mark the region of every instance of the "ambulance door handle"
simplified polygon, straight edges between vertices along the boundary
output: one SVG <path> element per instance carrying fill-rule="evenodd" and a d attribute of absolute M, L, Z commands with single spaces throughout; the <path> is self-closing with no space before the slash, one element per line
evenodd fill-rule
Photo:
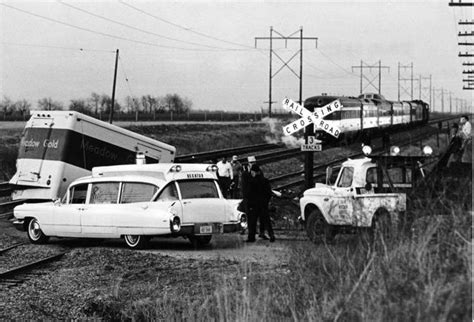
<path fill-rule="evenodd" d="M 190 204 L 192 202 L 188 201 L 184 201 L 183 204 Z"/>
<path fill-rule="evenodd" d="M 327 201 L 330 199 L 327 197 L 326 197 L 322 200 Z"/>

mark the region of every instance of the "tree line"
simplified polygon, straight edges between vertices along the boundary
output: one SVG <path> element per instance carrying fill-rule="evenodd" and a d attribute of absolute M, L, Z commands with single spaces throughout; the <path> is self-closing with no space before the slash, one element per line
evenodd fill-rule
<path fill-rule="evenodd" d="M 141 112 L 152 113 L 157 113 L 172 112 L 176 114 L 188 113 L 191 109 L 193 104 L 191 100 L 176 94 L 167 94 L 163 96 L 144 95 L 140 97 L 136 96 L 127 96 L 122 104 L 115 100 L 114 105 L 114 112 L 135 113 Z M 112 106 L 112 100 L 110 96 L 106 94 L 91 93 L 90 97 L 70 100 L 69 104 L 66 105 L 49 97 L 42 98 L 37 101 L 36 109 L 41 110 L 71 110 L 87 114 L 105 114 L 109 113 Z M 25 99 L 14 101 L 5 96 L 0 102 L 0 110 L 4 117 L 14 114 L 19 114 L 23 116 L 28 115 L 32 107 L 32 103 Z"/>

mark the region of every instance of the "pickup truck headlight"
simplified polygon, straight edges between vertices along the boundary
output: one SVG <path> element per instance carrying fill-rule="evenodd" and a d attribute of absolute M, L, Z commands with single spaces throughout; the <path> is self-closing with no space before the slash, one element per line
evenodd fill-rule
<path fill-rule="evenodd" d="M 179 217 L 177 216 L 175 216 L 170 219 L 170 228 L 173 233 L 179 232 L 181 227 L 181 222 Z"/>
<path fill-rule="evenodd" d="M 242 229 L 246 229 L 248 225 L 247 216 L 246 214 L 242 213 L 240 216 L 239 220 L 240 226 Z"/>

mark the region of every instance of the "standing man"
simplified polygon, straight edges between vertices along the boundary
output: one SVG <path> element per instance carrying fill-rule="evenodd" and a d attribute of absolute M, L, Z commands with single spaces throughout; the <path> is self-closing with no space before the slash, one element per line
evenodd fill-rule
<path fill-rule="evenodd" d="M 461 150 L 463 151 L 462 155 L 461 162 L 466 163 L 472 163 L 472 140 L 471 125 L 469 121 L 469 119 L 467 115 L 463 115 L 460 120 L 461 130 L 460 130 L 458 135 L 461 137 L 462 141 Z"/>
<path fill-rule="evenodd" d="M 217 174 L 220 187 L 225 198 L 229 198 L 230 197 L 229 193 L 230 187 L 233 177 L 233 173 L 231 164 L 228 162 L 226 157 L 222 157 L 221 161 L 219 161 L 216 165 L 218 169 Z"/>
<path fill-rule="evenodd" d="M 255 242 L 256 228 L 258 218 L 260 217 L 265 229 L 268 231 L 270 238 L 270 242 L 274 242 L 275 239 L 268 211 L 268 204 L 272 195 L 271 187 L 269 181 L 263 175 L 258 165 L 255 164 L 250 167 L 250 173 L 251 177 L 249 182 L 248 193 L 248 237 L 247 242 Z"/>
<path fill-rule="evenodd" d="M 239 179 L 242 173 L 242 166 L 238 159 L 237 155 L 232 156 L 231 167 L 232 165 L 233 178 L 231 186 L 232 187 L 231 192 L 232 190 L 232 198 L 237 199 L 240 197 L 239 190 Z"/>

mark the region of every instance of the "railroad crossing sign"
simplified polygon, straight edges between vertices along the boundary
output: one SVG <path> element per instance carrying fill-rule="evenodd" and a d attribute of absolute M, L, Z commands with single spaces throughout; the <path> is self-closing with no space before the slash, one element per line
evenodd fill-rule
<path fill-rule="evenodd" d="M 320 108 L 316 109 L 313 113 L 304 107 L 288 98 L 283 99 L 283 108 L 290 111 L 303 117 L 283 127 L 283 131 L 285 135 L 289 135 L 302 129 L 308 125 L 312 123 L 317 127 L 323 130 L 337 138 L 340 133 L 340 129 L 332 124 L 332 121 L 324 120 L 323 117 L 341 109 L 342 105 L 340 101 L 336 100 Z"/>
<path fill-rule="evenodd" d="M 307 144 L 302 144 L 301 147 L 301 151 L 314 151 L 318 152 L 322 151 L 322 146 L 321 141 L 316 139 L 315 136 L 308 136 Z"/>

